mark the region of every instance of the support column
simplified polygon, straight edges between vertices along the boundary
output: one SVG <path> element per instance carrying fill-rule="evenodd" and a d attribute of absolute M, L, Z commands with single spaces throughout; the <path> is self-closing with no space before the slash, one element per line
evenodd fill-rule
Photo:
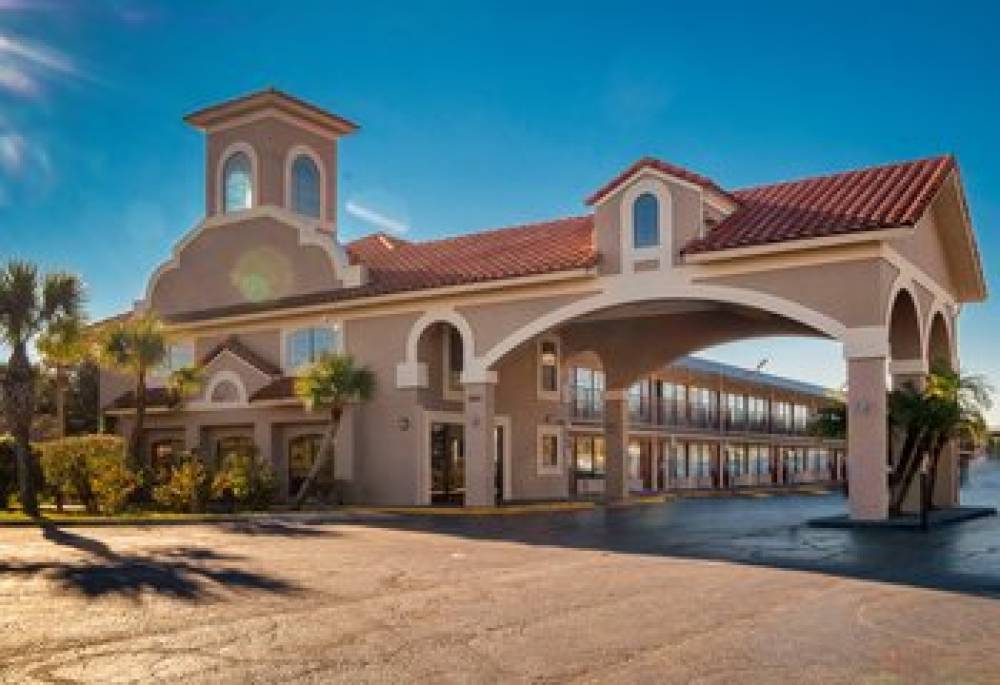
<path fill-rule="evenodd" d="M 650 457 L 651 479 L 651 488 L 654 493 L 660 490 L 660 481 L 661 457 L 660 440 L 657 436 L 650 439 Z"/>
<path fill-rule="evenodd" d="M 608 502 L 622 501 L 628 499 L 629 495 L 628 477 L 626 460 L 628 449 L 627 412 L 626 390 L 605 390 L 604 395 L 604 420 L 606 451 L 606 466 L 604 499 Z"/>
<path fill-rule="evenodd" d="M 202 439 L 200 426 L 196 424 L 187 424 L 185 427 L 185 436 L 184 440 L 186 449 L 193 452 L 202 450 Z M 209 455 L 201 454 L 202 459 L 206 459 Z"/>
<path fill-rule="evenodd" d="M 886 387 L 887 366 L 885 356 L 856 356 L 847 359 L 848 383 L 848 450 L 849 472 L 849 501 L 850 517 L 859 520 L 882 520 L 888 517 L 889 496 L 887 478 L 887 416 Z"/>
<path fill-rule="evenodd" d="M 494 437 L 495 423 L 495 384 L 490 382 L 465 383 L 464 444 L 464 456 L 465 506 L 495 506 L 495 452 L 496 446 Z"/>

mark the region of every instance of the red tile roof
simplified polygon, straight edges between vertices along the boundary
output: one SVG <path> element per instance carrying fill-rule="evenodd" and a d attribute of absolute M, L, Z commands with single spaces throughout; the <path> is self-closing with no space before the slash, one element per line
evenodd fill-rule
<path fill-rule="evenodd" d="M 586 199 L 586 204 L 593 205 L 599 202 L 614 191 L 640 170 L 647 169 L 653 169 L 729 197 L 731 195 L 710 179 L 680 166 L 651 157 L 644 157 L 633 164 Z"/>
<path fill-rule="evenodd" d="M 294 390 L 294 378 L 290 377 L 280 377 L 255 392 L 250 398 L 251 402 L 263 400 L 276 400 L 291 399 L 296 397 Z"/>
<path fill-rule="evenodd" d="M 686 255 L 778 243 L 802 239 L 835 236 L 879 229 L 912 226 L 922 215 L 945 179 L 956 165 L 953 157 L 948 155 L 863 169 L 733 191 L 740 207 L 704 236 L 689 243 L 683 250 Z"/>
<path fill-rule="evenodd" d="M 200 365 L 205 366 L 222 353 L 228 351 L 268 376 L 279 376 L 282 372 L 281 368 L 265 359 L 242 343 L 237 336 L 230 336 L 206 354 L 200 361 Z"/>
<path fill-rule="evenodd" d="M 379 233 L 348 243 L 346 249 L 353 263 L 364 264 L 371 280 L 363 286 L 292 296 L 260 303 L 249 303 L 177 315 L 170 318 L 171 322 L 184 322 L 236 315 L 271 309 L 330 303 L 379 295 L 485 282 L 594 267 L 598 260 L 593 233 L 593 218 L 588 215 L 514 227 L 497 229 L 444 239 L 424 242 L 411 242 Z"/>

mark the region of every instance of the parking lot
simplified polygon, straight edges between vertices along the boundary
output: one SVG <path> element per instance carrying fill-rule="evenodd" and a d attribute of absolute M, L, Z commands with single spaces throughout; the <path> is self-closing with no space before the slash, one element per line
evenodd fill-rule
<path fill-rule="evenodd" d="M 844 510 L 840 495 L 779 495 L 725 499 L 688 499 L 631 508 L 494 517 L 366 516 L 323 524 L 278 519 L 256 523 L 185 526 L 0 528 L 0 671 L 5 682 L 123 682 L 161 680 L 196 682 L 520 681 L 791 682 L 995 682 L 1000 669 L 1000 519 L 990 518 L 924 532 L 819 530 L 802 525 L 807 519 Z M 983 463 L 974 469 L 966 501 L 997 505 L 1000 468 Z"/>

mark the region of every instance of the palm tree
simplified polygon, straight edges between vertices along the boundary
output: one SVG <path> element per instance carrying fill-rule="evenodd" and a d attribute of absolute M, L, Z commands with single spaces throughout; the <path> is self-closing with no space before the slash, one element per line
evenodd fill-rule
<path fill-rule="evenodd" d="M 190 365 L 173 370 L 168 377 L 167 386 L 170 393 L 171 403 L 174 408 L 180 408 L 187 400 L 200 392 L 204 383 L 204 373 L 202 367 Z"/>
<path fill-rule="evenodd" d="M 357 366 L 350 355 L 340 354 L 325 354 L 311 366 L 295 382 L 295 393 L 309 411 L 319 408 L 329 409 L 330 419 L 315 461 L 294 499 L 295 507 L 300 506 L 316 477 L 328 462 L 332 446 L 338 432 L 345 408 L 350 404 L 367 401 L 373 396 L 376 384 L 375 375 L 368 367 Z"/>
<path fill-rule="evenodd" d="M 81 319 L 65 319 L 56 322 L 39 336 L 36 345 L 45 365 L 53 371 L 55 376 L 55 394 L 58 437 L 65 437 L 67 430 L 66 401 L 70 383 L 70 370 L 85 361 L 89 355 L 89 345 Z"/>
<path fill-rule="evenodd" d="M 31 516 L 38 516 L 37 494 L 32 472 L 32 458 L 30 448 L 30 432 L 35 410 L 36 374 L 29 360 L 28 348 L 33 339 L 55 327 L 80 319 L 84 299 L 82 284 L 76 276 L 65 273 L 52 273 L 42 276 L 35 265 L 21 261 L 10 261 L 0 269 L 0 334 L 11 351 L 3 383 L 3 406 L 15 441 L 20 498 L 24 512 Z"/>
<path fill-rule="evenodd" d="M 949 442 L 966 436 L 981 440 L 987 425 L 983 413 L 991 407 L 990 388 L 982 377 L 961 375 L 943 366 L 936 365 L 928 376 L 925 388 L 920 391 L 910 388 L 894 391 L 890 396 L 890 415 L 892 423 L 906 437 L 890 482 L 894 489 L 891 510 L 898 511 L 916 476 L 926 463 L 928 477 L 925 482 L 926 489 L 922 501 L 928 503 L 935 487 L 940 461 Z"/>
<path fill-rule="evenodd" d="M 149 465 L 142 452 L 142 441 L 147 404 L 147 378 L 149 371 L 160 365 L 167 356 L 167 340 L 161 321 L 153 315 L 146 315 L 111 323 L 102 333 L 99 348 L 99 354 L 104 366 L 132 376 L 134 381 L 135 409 L 134 422 L 128 445 L 128 455 L 132 469 L 147 474 Z"/>

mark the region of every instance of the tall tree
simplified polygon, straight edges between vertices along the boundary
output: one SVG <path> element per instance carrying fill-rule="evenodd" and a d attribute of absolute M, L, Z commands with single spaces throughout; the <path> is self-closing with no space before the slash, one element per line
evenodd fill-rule
<path fill-rule="evenodd" d="M 162 322 L 155 316 L 149 314 L 110 323 L 101 334 L 98 348 L 101 361 L 106 367 L 131 376 L 134 383 L 135 409 L 134 420 L 128 444 L 129 465 L 138 472 L 147 475 L 150 467 L 148 456 L 143 454 L 142 444 L 147 405 L 147 382 L 149 372 L 165 361 L 167 353 L 167 341 Z"/>
<path fill-rule="evenodd" d="M 375 375 L 368 367 L 356 365 L 352 357 L 344 354 L 325 354 L 295 380 L 295 392 L 308 410 L 321 409 L 329 411 L 329 420 L 314 463 L 295 497 L 295 506 L 300 506 L 316 478 L 328 462 L 336 436 L 339 431 L 344 411 L 348 405 L 367 401 L 374 395 L 376 383 Z"/>
<path fill-rule="evenodd" d="M 39 336 L 36 347 L 41 355 L 44 365 L 54 373 L 55 389 L 56 417 L 58 436 L 65 437 L 67 433 L 67 396 L 70 386 L 70 375 L 72 370 L 87 359 L 89 351 L 88 341 L 81 321 L 76 319 L 66 319 L 56 322 Z"/>
<path fill-rule="evenodd" d="M 0 334 L 11 350 L 3 383 L 3 403 L 6 416 L 15 440 L 19 491 L 23 510 L 30 516 L 38 516 L 37 493 L 33 475 L 30 433 L 35 410 L 37 376 L 29 360 L 28 347 L 39 334 L 48 334 L 51 329 L 71 324 L 81 318 L 84 297 L 82 284 L 76 276 L 65 273 L 40 274 L 36 265 L 17 260 L 9 262 L 0 269 Z"/>

